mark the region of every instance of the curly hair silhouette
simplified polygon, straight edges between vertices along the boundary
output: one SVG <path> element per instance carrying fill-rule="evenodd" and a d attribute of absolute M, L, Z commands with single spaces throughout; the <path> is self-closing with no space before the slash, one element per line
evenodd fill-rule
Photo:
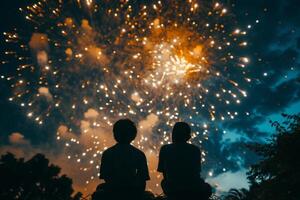
<path fill-rule="evenodd" d="M 187 142 L 191 137 L 191 129 L 189 125 L 185 122 L 176 122 L 174 126 L 172 132 L 172 140 L 174 143 L 181 142 Z"/>
<path fill-rule="evenodd" d="M 135 125 L 131 120 L 127 119 L 121 119 L 116 122 L 113 127 L 113 132 L 115 140 L 119 143 L 129 143 L 134 140 L 137 134 L 137 129 Z"/>

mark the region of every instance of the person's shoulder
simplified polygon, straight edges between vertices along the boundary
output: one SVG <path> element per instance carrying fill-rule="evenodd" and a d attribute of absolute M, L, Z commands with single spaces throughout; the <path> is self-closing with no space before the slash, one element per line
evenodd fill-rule
<path fill-rule="evenodd" d="M 186 143 L 190 148 L 198 149 L 200 148 L 196 145 L 190 143 Z"/>
<path fill-rule="evenodd" d="M 103 155 L 108 155 L 115 151 L 116 149 L 116 145 L 112 146 L 103 151 Z"/>
<path fill-rule="evenodd" d="M 160 150 L 165 150 L 171 148 L 172 144 L 166 144 L 162 146 L 161 145 Z"/>
<path fill-rule="evenodd" d="M 173 148 L 171 147 L 175 145 L 172 144 L 166 144 L 160 147 L 162 148 L 159 150 L 164 151 L 165 151 L 171 148 Z"/>
<path fill-rule="evenodd" d="M 187 143 L 189 147 L 191 150 L 196 152 L 200 152 L 200 148 L 197 146 L 196 145 Z"/>
<path fill-rule="evenodd" d="M 130 146 L 130 147 L 134 153 L 135 152 L 137 155 L 141 156 L 145 156 L 144 152 L 137 148 L 131 145 Z"/>
<path fill-rule="evenodd" d="M 197 146 L 193 144 L 187 143 L 186 143 L 188 147 L 189 148 L 194 151 L 200 151 L 200 148 Z"/>

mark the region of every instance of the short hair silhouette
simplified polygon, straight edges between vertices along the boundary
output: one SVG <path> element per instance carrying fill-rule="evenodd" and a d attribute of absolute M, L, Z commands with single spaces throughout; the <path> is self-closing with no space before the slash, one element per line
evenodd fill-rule
<path fill-rule="evenodd" d="M 115 122 L 115 123 L 113 127 L 113 132 L 115 140 L 119 143 L 129 143 L 134 140 L 137 134 L 137 129 L 133 121 L 132 121 L 128 119 L 122 119 Z"/>
<path fill-rule="evenodd" d="M 176 122 L 174 126 L 172 132 L 172 141 L 176 143 L 177 142 L 187 142 L 191 137 L 191 129 L 189 125 L 185 122 Z"/>

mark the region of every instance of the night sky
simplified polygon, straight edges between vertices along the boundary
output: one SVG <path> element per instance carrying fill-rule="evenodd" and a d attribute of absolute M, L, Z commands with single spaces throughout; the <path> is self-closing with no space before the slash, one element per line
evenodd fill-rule
<path fill-rule="evenodd" d="M 183 120 L 192 124 L 193 136 L 192 142 L 203 149 L 203 176 L 220 191 L 225 191 L 233 187 L 247 187 L 246 171 L 258 158 L 245 147 L 246 142 L 264 142 L 275 132 L 268 121 L 282 120 L 281 113 L 295 114 L 300 112 L 300 17 L 299 12 L 300 2 L 296 0 L 266 0 L 222 1 L 209 3 L 201 1 L 188 1 L 174 5 L 170 3 L 169 8 L 154 1 L 121 1 L 117 4 L 106 1 L 79 1 L 82 3 L 63 3 L 60 8 L 55 0 L 41 4 L 29 11 L 25 9 L 27 5 L 33 6 L 36 1 L 6 0 L 1 2 L 0 13 L 1 50 L 0 55 L 0 154 L 10 151 L 19 156 L 28 158 L 38 152 L 44 153 L 51 161 L 62 167 L 62 172 L 73 178 L 75 188 L 89 194 L 98 183 L 97 173 L 102 151 L 114 143 L 111 134 L 111 124 L 119 118 L 127 117 L 133 119 L 138 126 L 140 135 L 134 144 L 143 150 L 148 158 L 152 181 L 148 187 L 156 192 L 161 192 L 156 185 L 160 179 L 155 172 L 157 151 L 161 145 L 170 141 L 169 134 L 174 121 Z M 207 22 L 216 26 L 214 31 L 198 28 L 202 25 L 208 27 Z M 150 26 L 161 26 L 159 31 L 147 30 Z M 164 67 L 170 67 L 171 72 L 161 74 Z M 202 16 L 211 11 L 218 17 Z M 165 56 L 170 58 L 170 63 L 164 60 Z M 235 57 L 231 60 L 223 55 Z M 189 17 L 194 23 L 186 22 Z M 197 53 L 201 54 L 201 59 L 197 58 Z M 163 85 L 156 86 L 158 80 Z M 29 16 L 33 12 L 38 16 Z M 131 16 L 126 20 L 128 12 Z M 172 24 L 178 23 L 174 29 Z M 22 13 L 18 8 L 24 8 Z M 188 55 L 190 48 L 192 53 Z"/>

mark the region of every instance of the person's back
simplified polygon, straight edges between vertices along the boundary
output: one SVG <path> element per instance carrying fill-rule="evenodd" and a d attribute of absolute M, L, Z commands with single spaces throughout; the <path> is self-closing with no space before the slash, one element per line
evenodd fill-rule
<path fill-rule="evenodd" d="M 207 199 L 211 194 L 211 188 L 209 184 L 205 183 L 203 179 L 202 180 L 200 176 L 201 168 L 201 154 L 200 150 L 197 146 L 187 143 L 191 136 L 191 130 L 188 124 L 183 122 L 177 122 L 174 126 L 172 133 L 172 139 L 174 143 L 162 146 L 159 156 L 158 171 L 163 173 L 163 178 L 161 185 L 164 192 L 168 197 L 170 199 L 200 199 Z"/>
<path fill-rule="evenodd" d="M 115 122 L 113 129 L 114 137 L 117 142 L 118 143 L 104 151 L 101 160 L 100 175 L 100 179 L 104 179 L 105 183 L 98 186 L 97 191 L 92 199 L 118 199 L 122 197 L 123 199 L 127 199 L 130 197 L 132 199 L 139 199 L 145 189 L 146 181 L 150 179 L 149 176 L 146 158 L 144 153 L 131 145 L 130 143 L 135 139 L 137 132 L 136 127 L 133 122 L 127 119 L 123 119 Z"/>
<path fill-rule="evenodd" d="M 196 180 L 200 178 L 201 164 L 201 156 L 200 149 L 196 146 L 191 144 L 185 143 L 175 143 L 166 145 L 161 148 L 159 161 L 158 171 L 163 173 L 166 180 L 173 182 L 177 182 L 180 184 L 186 185 L 186 181 Z"/>
<path fill-rule="evenodd" d="M 103 153 L 102 158 L 100 173 L 100 178 L 104 179 L 108 184 L 115 188 L 136 188 L 143 189 L 145 181 L 149 179 L 148 171 L 147 166 L 146 159 L 144 153 L 131 145 L 127 144 L 118 143 L 108 149 Z"/>

